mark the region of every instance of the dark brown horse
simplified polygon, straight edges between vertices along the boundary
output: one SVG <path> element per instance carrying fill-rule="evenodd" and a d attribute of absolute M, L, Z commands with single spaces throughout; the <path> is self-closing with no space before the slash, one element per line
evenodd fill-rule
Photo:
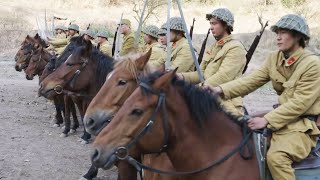
<path fill-rule="evenodd" d="M 56 92 L 55 90 L 51 90 L 57 87 L 61 87 L 60 90 L 75 96 L 74 98 L 77 100 L 81 100 L 83 104 L 83 109 L 86 110 L 86 107 L 94 96 L 102 86 L 108 73 L 112 70 L 113 66 L 113 59 L 104 55 L 96 49 L 92 47 L 91 42 L 87 42 L 86 46 L 83 46 L 76 48 L 66 62 L 61 64 L 55 71 L 46 78 L 44 80 L 41 85 L 39 92 L 46 97 L 55 96 Z M 137 178 L 137 173 L 135 169 L 130 165 L 126 163 L 120 163 L 118 166 L 119 170 L 127 173 L 119 175 L 120 179 L 124 179 L 133 180 Z M 97 175 L 98 169 L 92 165 L 89 170 L 83 177 L 87 179 L 91 179 Z M 75 72 L 81 69 L 81 72 L 76 79 L 73 86 L 71 85 L 71 81 L 74 77 Z M 67 129 L 67 123 L 66 126 Z"/>
<path fill-rule="evenodd" d="M 132 93 L 138 86 L 139 81 L 138 77 L 145 74 L 148 74 L 150 71 L 147 65 L 149 59 L 151 54 L 151 50 L 149 52 L 143 55 L 135 55 L 138 57 L 132 56 L 123 58 L 116 63 L 114 69 L 107 77 L 106 81 L 100 90 L 91 102 L 86 112 L 84 119 L 84 124 L 88 132 L 94 135 L 96 135 L 110 122 L 112 118 L 117 112 L 124 102 Z M 165 153 L 160 154 L 150 155 L 145 155 L 143 159 L 143 163 L 147 165 L 151 165 L 154 167 L 162 169 L 169 169 L 173 170 L 172 164 Z M 145 178 L 149 180 L 165 180 L 178 179 L 174 176 L 164 175 L 153 173 L 146 171 L 144 174 Z"/>
<path fill-rule="evenodd" d="M 239 179 L 255 180 L 259 179 L 258 165 L 254 154 L 252 154 L 253 159 L 247 160 L 242 159 L 243 154 L 238 152 L 242 149 L 246 152 L 246 145 L 253 143 L 249 140 L 251 132 L 243 137 L 242 130 L 237 120 L 222 109 L 215 96 L 195 86 L 175 78 L 175 71 L 164 73 L 155 73 L 141 80 L 140 87 L 135 90 L 133 94 L 129 97 L 109 124 L 97 136 L 93 145 L 94 151 L 92 158 L 93 163 L 98 167 L 110 168 L 116 161 L 114 159 L 127 159 L 127 153 L 134 158 L 138 157 L 142 154 L 154 153 L 162 150 L 166 151 L 177 172 L 188 172 L 206 167 L 212 165 L 214 166 L 191 175 L 183 176 L 183 179 L 200 179 L 204 180 L 215 179 Z"/>
<path fill-rule="evenodd" d="M 16 62 L 15 67 L 16 71 L 20 71 L 19 72 L 26 68 L 27 68 L 28 65 L 31 57 L 32 55 L 32 51 L 36 49 L 35 44 L 41 45 L 43 47 L 47 46 L 45 44 L 45 43 L 37 33 L 34 37 L 29 37 L 31 36 L 27 35 L 23 42 L 22 41 L 21 46 L 17 53 L 16 52 L 15 59 Z"/>
<path fill-rule="evenodd" d="M 50 53 L 45 49 L 42 47 L 38 47 L 37 49 L 32 52 L 30 60 L 28 66 L 25 71 L 27 80 L 33 80 L 34 76 L 38 75 L 40 77 L 49 61 L 52 57 Z"/>
<path fill-rule="evenodd" d="M 79 109 L 82 119 L 88 106 L 92 99 L 99 90 L 103 84 L 108 73 L 112 71 L 113 65 L 113 59 L 109 57 L 105 56 L 99 51 L 93 47 L 90 41 L 88 41 L 85 46 L 81 46 L 75 49 L 66 61 L 62 64 L 52 73 L 41 82 L 39 90 L 40 94 L 48 98 L 55 96 L 60 93 L 65 93 L 75 98 L 73 98 L 80 107 Z M 88 141 L 90 139 L 90 135 L 84 129 L 84 134 L 81 138 L 85 141 Z M 70 129 L 70 124 L 66 123 L 66 130 L 62 133 L 67 134 Z"/>

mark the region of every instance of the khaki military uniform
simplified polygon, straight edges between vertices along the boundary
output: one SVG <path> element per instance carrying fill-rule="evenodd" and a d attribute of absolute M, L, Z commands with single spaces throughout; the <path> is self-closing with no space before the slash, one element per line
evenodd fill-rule
<path fill-rule="evenodd" d="M 123 56 L 127 54 L 132 51 L 134 51 L 134 33 L 130 33 L 130 34 L 124 36 L 123 39 L 123 43 L 122 47 L 120 51 L 120 56 Z"/>
<path fill-rule="evenodd" d="M 158 67 L 164 64 L 165 63 L 166 55 L 165 49 L 157 42 L 149 45 L 146 45 L 144 49 L 144 53 L 147 53 L 152 47 L 152 52 L 150 57 L 149 60 L 149 64 L 150 64 L 155 67 Z"/>
<path fill-rule="evenodd" d="M 271 141 L 271 145 L 267 155 L 267 159 L 270 171 L 274 179 L 295 179 L 294 171 L 290 165 L 295 161 L 299 161 L 307 157 L 311 150 L 316 144 L 316 140 L 315 136 L 320 134 L 315 122 L 303 116 L 310 115 L 320 115 L 320 61 L 318 57 L 314 55 L 309 51 L 300 48 L 290 57 L 286 60 L 282 52 L 272 53 L 261 68 L 257 70 L 248 76 L 220 85 L 226 98 L 233 98 L 239 96 L 244 96 L 265 84 L 271 80 L 273 87 L 279 96 L 279 102 L 280 106 L 264 116 L 268 123 L 267 127 L 274 130 Z"/>
<path fill-rule="evenodd" d="M 205 53 L 203 60 L 200 65 L 201 71 L 204 76 L 205 81 L 204 83 L 215 87 L 222 84 L 236 79 L 242 75 L 242 72 L 246 63 L 246 52 L 242 44 L 238 41 L 234 39 L 231 34 L 215 43 L 210 49 L 209 51 Z M 242 98 L 238 96 L 237 98 L 226 100 L 222 99 L 221 102 L 227 112 L 229 112 L 237 116 L 242 116 L 244 112 Z M 196 70 L 195 72 L 183 73 L 182 74 L 185 80 L 189 81 L 194 84 L 200 83 L 200 79 Z"/>
<path fill-rule="evenodd" d="M 178 41 L 174 43 L 172 43 L 171 54 L 171 67 L 174 68 L 178 68 L 177 72 L 179 73 L 182 72 L 190 72 L 194 71 L 194 67 L 195 67 L 190 48 L 186 38 L 183 38 Z"/>
<path fill-rule="evenodd" d="M 57 53 L 57 54 L 61 54 L 64 50 L 66 46 L 70 43 L 71 38 L 79 36 L 79 35 L 77 32 L 76 34 L 72 36 L 68 36 L 66 39 L 62 39 L 54 41 L 53 41 L 50 43 L 54 46 L 60 46 L 59 48 L 55 48 L 55 49 Z"/>
<path fill-rule="evenodd" d="M 112 57 L 112 48 L 108 41 L 103 42 L 101 45 L 100 43 L 99 49 L 102 53 L 108 56 Z"/>

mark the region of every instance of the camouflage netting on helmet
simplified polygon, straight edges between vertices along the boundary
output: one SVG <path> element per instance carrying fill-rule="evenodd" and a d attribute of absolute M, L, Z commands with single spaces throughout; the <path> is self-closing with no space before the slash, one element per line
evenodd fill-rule
<path fill-rule="evenodd" d="M 163 35 L 167 33 L 167 23 L 164 23 L 159 30 L 158 35 Z"/>
<path fill-rule="evenodd" d="M 174 30 L 178 31 L 185 32 L 183 24 L 183 21 L 181 17 L 172 17 L 171 19 L 170 17 L 169 24 L 170 30 Z"/>
<path fill-rule="evenodd" d="M 310 39 L 310 34 L 308 25 L 305 19 L 302 17 L 298 15 L 293 14 L 290 14 L 283 16 L 276 24 L 271 27 L 271 30 L 275 32 L 276 31 L 281 28 L 284 29 L 293 30 L 303 34 L 303 36 L 304 34 L 306 39 Z"/>
<path fill-rule="evenodd" d="M 215 9 L 212 13 L 206 15 L 207 20 L 209 20 L 213 17 L 220 20 L 225 22 L 227 25 L 233 29 L 234 23 L 234 17 L 230 10 L 229 10 L 225 8 L 217 8 L 219 9 Z"/>
<path fill-rule="evenodd" d="M 153 25 L 148 25 L 150 26 L 146 26 L 142 31 L 142 32 L 155 38 L 158 38 L 159 29 L 158 27 Z"/>

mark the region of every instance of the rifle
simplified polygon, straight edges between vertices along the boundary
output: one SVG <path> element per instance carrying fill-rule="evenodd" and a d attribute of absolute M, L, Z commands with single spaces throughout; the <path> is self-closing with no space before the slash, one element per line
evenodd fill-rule
<path fill-rule="evenodd" d="M 192 40 L 193 34 L 194 25 L 195 21 L 195 18 L 193 18 L 193 22 L 191 27 L 190 28 L 190 33 L 189 33 Z"/>
<path fill-rule="evenodd" d="M 120 44 L 119 40 L 120 36 L 120 31 L 119 33 L 120 30 L 121 22 L 123 18 L 123 14 L 122 12 L 121 16 L 117 30 L 117 32 L 115 38 L 116 38 L 115 45 L 115 50 L 113 56 L 114 58 L 116 54 L 117 55 L 119 51 L 119 42 Z"/>
<path fill-rule="evenodd" d="M 90 23 L 89 25 L 88 25 L 86 30 L 89 30 L 91 25 Z"/>
<path fill-rule="evenodd" d="M 209 34 L 210 34 L 210 29 L 209 27 L 206 37 L 203 42 L 201 48 L 198 59 L 199 64 L 201 64 L 205 51 L 206 46 Z"/>
<path fill-rule="evenodd" d="M 246 55 L 246 64 L 242 73 L 244 74 L 246 71 L 248 67 L 248 65 L 254 53 L 255 49 L 256 49 L 263 34 L 265 30 L 265 29 L 268 25 L 268 20 L 265 24 L 264 26 L 262 23 L 261 18 L 259 18 L 259 21 L 262 27 L 259 34 L 256 36 L 248 51 Z"/>
<path fill-rule="evenodd" d="M 116 42 L 117 38 L 117 34 L 118 32 L 119 26 L 118 26 L 115 32 L 115 34 L 112 47 L 112 57 L 114 57 L 115 51 Z"/>

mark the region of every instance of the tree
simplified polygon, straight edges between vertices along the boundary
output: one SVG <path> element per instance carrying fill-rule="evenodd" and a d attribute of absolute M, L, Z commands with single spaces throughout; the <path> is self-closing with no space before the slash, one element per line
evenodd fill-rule
<path fill-rule="evenodd" d="M 167 4 L 167 1 L 165 0 L 148 0 L 147 6 L 146 7 L 146 11 L 142 20 L 142 24 L 144 25 L 149 18 L 153 16 L 154 17 L 158 19 L 157 15 L 159 11 L 160 7 L 161 7 Z M 143 10 L 144 5 L 144 1 L 138 0 L 131 0 L 131 1 L 133 5 L 133 11 L 135 15 L 134 16 L 135 20 L 139 23 L 140 18 Z"/>

